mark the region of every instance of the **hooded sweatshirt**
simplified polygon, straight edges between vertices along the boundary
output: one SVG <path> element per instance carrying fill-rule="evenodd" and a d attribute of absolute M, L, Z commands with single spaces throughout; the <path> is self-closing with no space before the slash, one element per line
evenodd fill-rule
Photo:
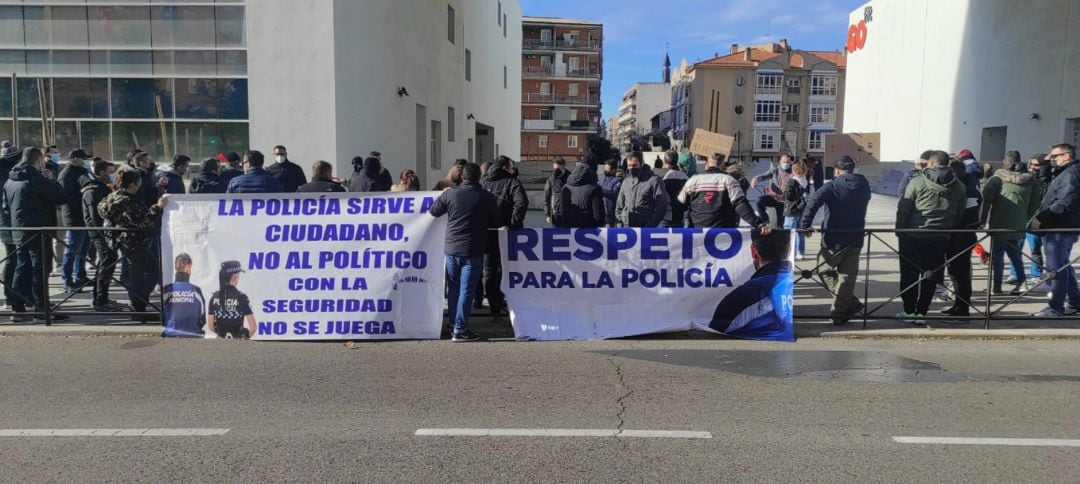
<path fill-rule="evenodd" d="M 501 167 L 491 167 L 481 179 L 481 186 L 495 196 L 498 210 L 498 227 L 506 226 L 512 229 L 522 229 L 529 205 L 529 199 L 523 185 L 518 178 L 516 172 L 512 173 Z M 492 232 L 493 237 L 498 234 Z"/>
<path fill-rule="evenodd" d="M 561 227 L 580 228 L 592 228 L 605 226 L 606 218 L 603 189 L 598 185 L 598 178 L 594 169 L 587 164 L 579 164 L 567 178 L 560 197 L 562 202 Z"/>
<path fill-rule="evenodd" d="M 4 191 L 5 203 L 10 211 L 12 228 L 29 227 L 46 227 L 55 222 L 56 207 L 64 204 L 67 200 L 63 189 L 55 182 L 46 178 L 36 169 L 28 163 L 20 162 L 10 172 L 9 178 L 4 185 Z M 15 242 L 19 243 L 26 237 L 32 236 L 33 233 L 13 232 Z"/>
<path fill-rule="evenodd" d="M 381 175 L 382 169 L 381 163 L 377 158 L 369 157 L 364 160 L 360 170 L 355 171 L 349 182 L 349 192 L 389 192 L 393 181 L 387 183 Z"/>
<path fill-rule="evenodd" d="M 1038 211 L 1041 200 L 1038 196 L 1039 190 L 1035 177 L 1028 172 L 1015 172 L 1007 170 L 999 170 L 988 181 L 982 191 L 983 204 L 980 220 L 988 222 L 989 229 L 1024 230 L 1028 222 Z M 994 235 L 997 240 L 1018 240 L 1024 237 L 1023 233 Z"/>
<path fill-rule="evenodd" d="M 914 178 L 909 184 L 904 195 L 899 201 L 895 229 L 954 229 L 962 226 L 961 216 L 966 205 L 967 191 L 963 182 L 957 179 L 950 167 L 931 167 L 924 170 L 921 176 Z"/>
<path fill-rule="evenodd" d="M 562 190 L 565 185 L 571 172 L 565 168 L 556 169 L 545 183 L 544 198 L 544 202 L 545 216 L 557 219 L 563 215 L 563 211 Z"/>

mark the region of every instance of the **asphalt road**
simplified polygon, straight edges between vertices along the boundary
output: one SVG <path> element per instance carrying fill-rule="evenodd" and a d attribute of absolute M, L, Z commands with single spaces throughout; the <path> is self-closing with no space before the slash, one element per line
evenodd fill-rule
<path fill-rule="evenodd" d="M 1029 341 L 997 342 L 842 341 L 810 339 L 791 345 L 723 340 L 631 340 L 602 342 L 453 344 L 445 341 L 358 344 L 355 349 L 331 343 L 272 343 L 115 338 L 0 337 L 0 435 L 12 429 L 229 429 L 224 435 L 136 437 L 0 437 L 0 480 L 10 482 L 117 482 L 148 481 L 248 482 L 649 481 L 679 482 L 756 481 L 1075 482 L 1080 474 L 1080 447 L 903 444 L 893 436 L 1061 439 L 1080 439 L 1080 342 Z M 709 432 L 713 438 L 416 436 L 424 428 L 653 430 Z"/>

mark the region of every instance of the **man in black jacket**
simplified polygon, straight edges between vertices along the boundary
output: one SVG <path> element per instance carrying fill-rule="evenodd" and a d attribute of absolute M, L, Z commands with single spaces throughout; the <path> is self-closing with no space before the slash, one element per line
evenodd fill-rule
<path fill-rule="evenodd" d="M 45 155 L 40 149 L 30 148 L 23 152 L 22 161 L 12 169 L 8 180 L 4 185 L 4 195 L 11 214 L 12 228 L 27 228 L 48 226 L 49 214 L 55 213 L 57 207 L 66 203 L 66 197 L 60 185 L 51 180 L 52 174 L 45 167 Z M 49 236 L 45 232 L 15 231 L 14 235 L 16 244 L 21 245 L 18 250 L 18 263 L 15 271 L 13 284 L 17 293 L 30 301 L 39 311 L 44 311 L 44 294 L 46 282 L 41 275 L 45 265 L 50 262 L 44 259 L 45 252 L 40 237 L 48 241 Z M 25 313 L 27 308 L 22 299 L 10 302 L 15 313 Z M 53 320 L 67 320 L 67 316 L 53 315 Z M 17 314 L 16 319 L 26 321 L 25 316 Z"/>
<path fill-rule="evenodd" d="M 296 192 L 306 193 L 346 192 L 345 188 L 339 183 L 332 179 L 332 165 L 325 161 L 320 160 L 315 162 L 312 167 L 312 177 L 310 182 L 303 185 Z"/>
<path fill-rule="evenodd" d="M 469 162 L 462 170 L 462 183 L 443 192 L 430 209 L 430 214 L 435 217 L 448 216 L 445 247 L 448 291 L 448 302 L 452 341 L 457 342 L 477 341 L 479 337 L 469 329 L 468 322 L 475 289 L 480 277 L 480 268 L 484 261 L 484 255 L 490 245 L 489 229 L 500 226 L 496 197 L 476 184 L 480 177 L 480 166 Z"/>
<path fill-rule="evenodd" d="M 85 164 L 91 157 L 80 148 L 70 152 L 68 164 L 60 173 L 58 180 L 66 195 L 66 202 L 61 208 L 61 217 L 64 227 L 84 227 L 84 223 L 81 207 L 81 190 L 85 182 L 93 178 Z M 69 230 L 66 234 L 66 247 L 63 253 L 61 274 L 67 293 L 77 293 L 90 282 L 86 275 L 85 258 L 90 254 L 87 231 Z"/>
<path fill-rule="evenodd" d="M 592 228 L 603 227 L 606 223 L 606 218 L 603 189 L 599 186 L 595 168 L 586 163 L 579 163 L 567 179 L 560 196 L 562 208 L 561 223 L 560 227 L 579 228 Z"/>
<path fill-rule="evenodd" d="M 267 173 L 280 181 L 285 193 L 292 193 L 297 191 L 299 187 L 307 183 L 307 179 L 301 167 L 289 160 L 287 156 L 287 150 L 283 145 L 274 146 L 275 163 L 266 168 Z"/>
<path fill-rule="evenodd" d="M 1047 188 L 1039 211 L 1031 224 L 1031 229 L 1080 229 L 1080 165 L 1076 160 L 1076 148 L 1068 144 L 1060 144 L 1053 147 L 1046 159 L 1054 168 L 1056 175 Z M 1071 252 L 1078 239 L 1077 233 L 1047 233 L 1042 236 L 1047 270 L 1055 272 L 1049 306 L 1035 315 L 1039 317 L 1057 317 L 1074 314 L 1080 310 L 1080 290 L 1072 263 Z M 1067 297 L 1069 308 L 1065 307 Z"/>
<path fill-rule="evenodd" d="M 562 189 L 566 184 L 567 179 L 570 174 L 565 165 L 566 163 L 563 158 L 556 158 L 553 163 L 553 170 L 552 174 L 545 183 L 544 196 L 544 205 L 545 215 L 547 223 L 557 227 L 563 227 L 562 222 L 563 212 Z"/>
<path fill-rule="evenodd" d="M 207 158 L 202 161 L 200 173 L 193 178 L 189 188 L 190 193 L 195 194 L 202 194 L 206 193 L 215 194 L 224 194 L 227 188 L 227 184 L 219 173 L 220 167 L 218 159 L 212 158 Z"/>
<path fill-rule="evenodd" d="M 242 160 L 239 154 L 234 151 L 218 155 L 218 160 L 222 163 L 219 167 L 219 173 L 221 184 L 227 189 L 232 179 L 242 176 L 244 172 L 242 165 Z"/>
<path fill-rule="evenodd" d="M 12 232 L 4 229 L 0 234 L 0 239 L 3 243 L 5 256 L 3 263 L 2 279 L 6 303 L 12 306 L 15 301 L 21 297 L 14 290 L 14 274 L 18 259 L 17 254 L 17 247 Z M 21 159 L 22 151 L 10 141 L 3 141 L 0 145 L 0 190 L 7 180 L 11 170 Z M 6 197 L 0 192 L 0 227 L 11 228 L 11 215 L 7 205 Z"/>
<path fill-rule="evenodd" d="M 814 219 L 819 209 L 825 207 L 826 211 L 822 226 L 824 233 L 819 256 L 831 269 L 820 274 L 835 295 L 831 310 L 832 323 L 838 325 L 844 325 L 863 308 L 863 303 L 853 296 L 859 268 L 858 263 L 863 242 L 866 214 L 871 197 L 871 189 L 868 181 L 864 176 L 854 173 L 855 161 L 846 155 L 834 164 L 835 178 L 813 194 L 804 211 L 799 227 L 811 234 Z M 851 232 L 840 233 L 829 230 L 842 230 Z"/>
<path fill-rule="evenodd" d="M 101 231 L 93 231 L 88 233 L 88 237 L 96 253 L 97 267 L 94 280 L 93 306 L 96 311 L 103 312 L 116 312 L 123 311 L 123 307 L 116 302 L 109 299 L 109 290 L 117 261 L 117 251 L 111 246 L 109 234 Z M 98 209 L 99 204 L 112 192 L 110 185 L 115 175 L 116 167 L 112 162 L 101 160 L 94 162 L 93 169 L 94 177 L 86 180 L 81 190 L 82 197 L 80 205 L 86 227 L 105 227 L 105 221 Z"/>
<path fill-rule="evenodd" d="M 505 156 L 499 156 L 481 179 L 481 186 L 495 196 L 498 213 L 498 222 L 495 227 L 508 227 L 512 230 L 523 228 L 529 202 L 525 189 L 518 178 L 511 159 Z M 505 297 L 501 290 L 502 273 L 501 268 L 501 256 L 497 232 L 491 231 L 484 263 L 483 279 L 484 291 L 494 316 L 506 309 Z"/>

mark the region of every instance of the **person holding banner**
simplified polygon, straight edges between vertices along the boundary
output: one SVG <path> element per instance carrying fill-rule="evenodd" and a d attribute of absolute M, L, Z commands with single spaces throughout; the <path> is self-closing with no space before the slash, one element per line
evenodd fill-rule
<path fill-rule="evenodd" d="M 429 210 L 433 217 L 447 216 L 447 227 L 445 244 L 448 305 L 452 342 L 469 342 L 478 340 L 479 336 L 470 330 L 468 323 L 475 291 L 485 264 L 485 253 L 489 252 L 489 229 L 499 227 L 499 214 L 496 197 L 478 184 L 480 177 L 480 166 L 474 163 L 467 163 L 461 171 L 462 183 L 443 192 Z"/>
<path fill-rule="evenodd" d="M 207 327 L 220 338 L 233 339 L 248 339 L 257 333 L 256 323 L 248 296 L 237 289 L 240 273 L 245 272 L 239 261 L 227 261 L 222 263 L 219 272 L 219 286 L 220 290 L 212 294 L 207 315 Z"/>
<path fill-rule="evenodd" d="M 835 295 L 831 309 L 832 322 L 836 325 L 844 325 L 864 307 L 854 294 L 859 268 L 858 264 L 863 242 L 867 208 L 871 199 L 871 190 L 868 180 L 862 175 L 854 173 L 856 163 L 851 157 L 843 156 L 834 164 L 835 178 L 813 194 L 803 212 L 799 225 L 807 237 L 811 236 L 814 219 L 819 209 L 826 206 L 826 212 L 822 225 L 824 233 L 819 256 L 832 270 L 820 272 L 831 292 Z M 829 230 L 845 231 L 842 233 Z"/>
<path fill-rule="evenodd" d="M 728 335 L 741 338 L 783 341 L 795 341 L 792 316 L 793 304 L 791 296 L 794 282 L 792 262 L 787 259 L 791 251 L 791 231 L 777 231 L 761 234 L 757 231 L 751 231 L 751 253 L 756 271 L 749 281 L 736 288 L 720 301 L 715 310 L 709 328 Z"/>

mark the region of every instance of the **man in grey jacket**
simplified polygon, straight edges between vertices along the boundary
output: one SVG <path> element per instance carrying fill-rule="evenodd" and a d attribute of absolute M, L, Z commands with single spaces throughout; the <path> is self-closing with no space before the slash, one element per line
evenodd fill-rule
<path fill-rule="evenodd" d="M 652 170 L 643 164 L 641 152 L 635 151 L 630 154 L 627 159 L 627 175 L 622 183 L 616 203 L 616 215 L 622 227 L 659 227 L 666 214 L 670 203 L 670 198 L 661 179 L 653 174 Z"/>

